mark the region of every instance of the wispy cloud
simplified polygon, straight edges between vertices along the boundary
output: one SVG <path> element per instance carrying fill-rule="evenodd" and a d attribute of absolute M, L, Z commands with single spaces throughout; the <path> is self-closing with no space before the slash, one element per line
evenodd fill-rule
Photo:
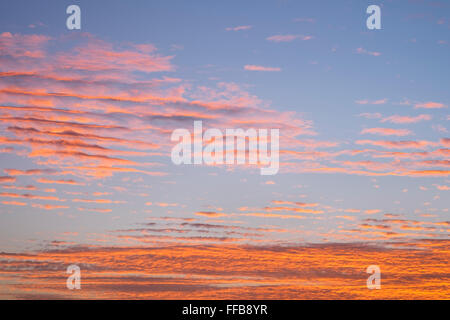
<path fill-rule="evenodd" d="M 257 65 L 245 65 L 244 68 L 244 70 L 251 71 L 262 71 L 273 72 L 277 72 L 281 71 L 281 68 L 277 67 L 269 67 Z"/>
<path fill-rule="evenodd" d="M 423 141 L 389 141 L 383 140 L 385 141 L 377 140 L 358 140 L 354 143 L 359 144 L 368 144 L 376 146 L 379 146 L 391 149 L 400 149 L 417 148 L 422 149 L 420 148 L 425 148 L 429 146 L 435 146 L 438 144 L 437 143 L 429 141 L 421 140 Z"/>
<path fill-rule="evenodd" d="M 417 103 L 414 108 L 419 109 L 417 108 L 432 109 L 437 109 L 446 108 L 447 106 L 441 103 L 435 102 L 425 102 L 423 103 Z"/>
<path fill-rule="evenodd" d="M 381 122 L 388 122 L 400 124 L 404 124 L 415 123 L 423 121 L 427 121 L 432 119 L 432 116 L 427 114 L 420 114 L 422 115 L 414 116 L 409 116 L 393 115 L 382 119 Z"/>
<path fill-rule="evenodd" d="M 377 105 L 384 104 L 388 101 L 387 100 L 385 97 L 384 99 L 374 100 L 369 100 L 363 99 L 365 100 L 360 100 L 354 101 L 358 104 L 363 104 L 361 105 L 370 104 Z"/>
<path fill-rule="evenodd" d="M 254 27 L 250 25 L 240 25 L 242 26 L 228 27 L 224 29 L 227 31 L 237 31 L 248 30 Z"/>
<path fill-rule="evenodd" d="M 288 34 L 286 35 L 275 35 L 267 37 L 266 40 L 273 42 L 291 42 L 297 39 L 303 40 L 304 41 L 313 39 L 313 36 L 308 36 L 298 35 Z"/>
<path fill-rule="evenodd" d="M 0 183 L 11 183 L 16 181 L 16 178 L 11 176 L 0 176 Z"/>
<path fill-rule="evenodd" d="M 380 56 L 381 54 L 381 52 L 373 51 L 369 51 L 365 49 L 360 47 L 361 48 L 357 48 L 356 51 L 357 54 L 364 54 L 374 56 Z"/>
<path fill-rule="evenodd" d="M 390 135 L 399 136 L 405 136 L 413 134 L 410 130 L 406 129 L 402 129 L 382 128 L 366 128 L 361 131 L 361 134 L 372 134 L 388 136 Z"/>
<path fill-rule="evenodd" d="M 357 116 L 363 117 L 367 119 L 378 119 L 382 118 L 382 114 L 380 113 L 362 113 Z"/>

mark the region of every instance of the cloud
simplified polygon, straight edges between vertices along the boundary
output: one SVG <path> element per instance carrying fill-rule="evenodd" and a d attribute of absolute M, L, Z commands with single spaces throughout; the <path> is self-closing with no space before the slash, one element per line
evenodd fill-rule
<path fill-rule="evenodd" d="M 61 199 L 57 197 L 53 196 L 42 196 L 31 194 L 27 194 L 9 193 L 1 192 L 0 195 L 0 197 L 18 198 L 33 199 L 41 200 L 58 201 L 62 201 L 62 202 L 66 201 L 65 199 Z"/>
<path fill-rule="evenodd" d="M 356 53 L 359 54 L 365 54 L 375 56 L 379 56 L 382 54 L 379 52 L 373 51 L 369 51 L 363 48 L 357 48 Z"/>
<path fill-rule="evenodd" d="M 399 124 L 405 124 L 416 123 L 422 121 L 427 121 L 432 119 L 431 115 L 425 114 L 420 114 L 422 115 L 414 116 L 407 116 L 393 115 L 382 119 L 381 122 L 389 122 Z"/>
<path fill-rule="evenodd" d="M 26 206 L 27 204 L 23 202 L 11 201 L 2 201 L 1 203 L 6 205 L 21 206 Z"/>
<path fill-rule="evenodd" d="M 52 210 L 61 209 L 65 209 L 69 208 L 69 206 L 57 205 L 52 205 L 48 204 L 44 205 L 40 204 L 32 204 L 32 208 L 33 207 L 45 210 Z"/>
<path fill-rule="evenodd" d="M 288 219 L 306 219 L 306 217 L 301 215 L 281 214 L 269 213 L 265 213 L 254 212 L 250 213 L 243 213 L 239 215 L 244 216 L 250 216 L 264 218 L 269 218 Z"/>
<path fill-rule="evenodd" d="M 440 142 L 444 147 L 449 148 L 450 148 L 450 138 L 442 138 L 441 137 Z"/>
<path fill-rule="evenodd" d="M 180 204 L 176 203 L 171 203 L 160 202 L 156 203 L 157 206 L 164 207 L 176 207 Z"/>
<path fill-rule="evenodd" d="M 361 134 L 373 134 L 387 136 L 391 135 L 398 136 L 405 136 L 413 134 L 410 130 L 404 129 L 381 128 L 366 128 L 361 131 Z"/>
<path fill-rule="evenodd" d="M 273 42 L 291 42 L 297 39 L 303 40 L 304 41 L 313 39 L 313 36 L 309 36 L 297 35 L 288 34 L 286 35 L 274 35 L 266 38 L 266 40 Z"/>
<path fill-rule="evenodd" d="M 13 34 L 9 32 L 4 32 L 0 34 L 0 48 L 3 56 L 8 56 L 21 59 L 31 60 L 41 58 L 45 56 L 45 47 L 51 39 L 51 37 L 43 35 L 31 35 Z"/>
<path fill-rule="evenodd" d="M 450 170 L 415 170 L 413 171 L 409 171 L 404 173 L 403 175 L 408 176 L 413 176 L 424 177 L 428 176 L 443 177 L 450 175 Z"/>
<path fill-rule="evenodd" d="M 421 103 L 415 104 L 415 108 L 435 109 L 446 108 L 447 106 L 441 103 L 433 102 L 424 102 L 426 103 Z"/>
<path fill-rule="evenodd" d="M 100 213 L 108 213 L 112 212 L 112 209 L 100 208 L 93 208 L 79 207 L 78 210 L 81 211 L 95 212 Z"/>
<path fill-rule="evenodd" d="M 381 212 L 381 210 L 377 209 L 367 209 L 369 210 L 365 210 L 364 213 L 367 214 L 375 214 Z"/>
<path fill-rule="evenodd" d="M 357 116 L 363 117 L 367 119 L 378 119 L 382 118 L 382 115 L 379 113 L 362 113 Z"/>
<path fill-rule="evenodd" d="M 1 80 L 8 84 L 0 89 L 0 96 L 9 103 L 1 106 L 3 113 L 0 119 L 17 138 L 4 138 L 2 142 L 27 147 L 19 151 L 38 164 L 57 167 L 61 173 L 65 172 L 85 178 L 103 178 L 121 172 L 132 172 L 163 176 L 165 172 L 144 170 L 135 167 L 153 166 L 157 163 L 146 163 L 128 157 L 167 155 L 167 134 L 172 129 L 199 119 L 207 119 L 214 127 L 277 127 L 282 129 L 287 143 L 294 143 L 299 134 L 312 134 L 312 122 L 299 119 L 291 112 L 282 113 L 271 109 L 259 99 L 233 83 L 218 83 L 216 88 L 199 87 L 187 93 L 181 79 L 158 79 L 142 80 L 134 72 L 152 72 L 148 65 L 131 62 L 128 68 L 116 59 L 155 59 L 155 65 L 159 61 L 156 47 L 148 44 L 112 45 L 88 35 L 84 35 L 63 53 L 51 53 L 47 52 L 33 64 L 37 69 L 32 71 L 18 70 L 0 73 Z M 107 56 L 102 67 L 91 69 L 90 61 L 101 60 L 103 55 Z M 247 70 L 277 71 L 282 69 L 257 66 L 249 66 Z M 164 149 L 151 153 L 123 150 L 132 148 L 139 149 Z M 68 59 L 79 62 L 66 68 Z M 162 66 L 159 71 L 173 69 Z M 114 157 L 117 153 L 123 157 Z"/>
<path fill-rule="evenodd" d="M 273 72 L 277 72 L 281 71 L 281 68 L 277 67 L 268 67 L 256 65 L 245 65 L 244 68 L 244 70 L 251 71 L 264 71 Z"/>
<path fill-rule="evenodd" d="M 211 211 L 200 211 L 195 213 L 196 215 L 210 217 L 215 218 L 225 216 L 227 215 L 223 213 L 221 213 Z"/>
<path fill-rule="evenodd" d="M 370 140 L 358 140 L 354 142 L 357 144 L 370 144 L 375 146 L 379 146 L 391 149 L 395 149 L 416 148 L 425 148 L 429 146 L 434 146 L 437 144 L 436 143 L 429 141 L 384 141 L 378 140 L 380 141 Z"/>
<path fill-rule="evenodd" d="M 14 169 L 4 169 L 5 172 L 11 175 L 36 175 L 42 175 L 44 174 L 49 175 L 58 173 L 58 171 L 57 170 L 49 169 L 30 169 L 26 170 Z"/>
<path fill-rule="evenodd" d="M 296 18 L 295 17 L 294 22 L 303 22 L 314 23 L 317 21 L 313 18 Z"/>
<path fill-rule="evenodd" d="M 377 105 L 384 104 L 388 101 L 387 100 L 385 97 L 384 99 L 374 100 L 375 101 L 364 100 L 360 100 L 354 101 L 358 104 L 363 104 L 361 105 L 370 104 Z M 365 115 L 371 115 L 367 113 L 366 113 Z"/>
<path fill-rule="evenodd" d="M 12 183 L 16 181 L 16 178 L 11 176 L 0 176 L 0 183 Z"/>
<path fill-rule="evenodd" d="M 272 203 L 279 205 L 286 205 L 284 204 L 297 206 L 304 207 L 314 207 L 318 206 L 318 203 L 313 203 L 295 202 L 291 201 L 277 200 L 273 200 Z"/>
<path fill-rule="evenodd" d="M 10 185 L 3 185 L 2 188 L 6 189 L 23 190 L 37 190 L 37 188 L 35 186 L 31 185 L 22 186 Z"/>
<path fill-rule="evenodd" d="M 68 68 L 91 71 L 100 71 L 119 70 L 123 71 L 130 70 L 137 70 L 150 73 L 150 72 L 173 71 L 175 67 L 169 62 L 174 56 L 163 56 L 153 53 L 155 47 L 151 45 L 138 45 L 133 48 L 116 48 L 111 44 L 99 40 L 88 42 L 86 46 L 76 48 L 75 54 L 62 53 L 56 58 L 56 62 Z"/>
<path fill-rule="evenodd" d="M 116 204 L 125 203 L 125 201 L 118 200 L 102 199 L 72 199 L 72 202 L 88 203 L 92 203 L 109 204 Z"/>
<path fill-rule="evenodd" d="M 41 178 L 36 180 L 38 183 L 51 184 L 58 184 L 75 185 L 84 185 L 86 184 L 82 183 L 72 180 L 73 179 L 67 180 L 52 180 L 44 178 Z"/>
<path fill-rule="evenodd" d="M 445 299 L 447 292 L 434 285 L 447 279 L 446 269 L 442 267 L 448 259 L 449 240 L 418 240 L 415 247 L 404 247 L 408 244 L 400 241 L 398 246 L 376 246 L 359 243 L 341 243 L 284 245 L 273 243 L 262 245 L 238 245 L 223 241 L 219 244 L 161 245 L 142 245 L 143 237 L 131 237 L 122 241 L 142 241 L 140 246 L 101 246 L 93 247 L 70 245 L 66 247 L 50 248 L 32 253 L 0 253 L 0 261 L 8 261 L 0 270 L 0 278 L 20 272 L 20 279 L 10 279 L 0 293 L 8 298 L 48 298 L 109 299 L 182 299 L 188 297 L 192 299 L 232 299 L 237 296 L 243 299 L 388 299 Z M 389 275 L 389 290 L 367 290 L 365 268 L 375 260 L 383 272 Z M 71 292 L 69 296 L 60 275 L 73 261 L 77 261 L 83 273 L 83 289 Z M 362 238 L 376 235 L 391 238 L 401 233 L 384 232 L 381 226 L 378 233 L 365 232 L 363 227 L 348 235 Z M 202 240 L 198 237 L 192 240 Z"/>
<path fill-rule="evenodd" d="M 325 212 L 322 210 L 317 210 L 304 208 L 286 207 L 265 207 L 264 210 L 269 212 L 278 211 L 283 211 L 301 213 L 305 213 L 320 214 Z"/>
<path fill-rule="evenodd" d="M 437 131 L 437 132 L 445 134 L 449 132 L 448 131 L 444 126 L 438 124 L 436 125 L 432 125 L 433 130 Z"/>
<path fill-rule="evenodd" d="M 248 25 L 240 25 L 242 26 L 230 27 L 225 28 L 226 31 L 237 31 L 248 30 L 252 28 L 254 26 Z"/>

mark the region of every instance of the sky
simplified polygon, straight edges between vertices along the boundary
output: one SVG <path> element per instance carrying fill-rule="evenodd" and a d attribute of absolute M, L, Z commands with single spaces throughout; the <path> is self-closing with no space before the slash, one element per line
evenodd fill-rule
<path fill-rule="evenodd" d="M 449 235 L 450 73 L 449 67 L 450 3 L 446 1 L 408 0 L 374 1 L 30 1 L 1 1 L 0 7 L 0 299 L 174 299 L 178 298 L 207 299 L 450 299 Z M 202 121 L 203 129 L 279 129 L 280 164 L 276 175 L 261 175 L 258 164 L 175 165 L 171 158 L 173 130 L 194 130 L 194 121 Z M 73 263 L 81 268 L 81 290 L 66 289 L 66 268 Z M 383 284 L 380 290 L 368 290 L 366 267 L 379 265 Z M 381 8 L 381 29 L 368 30 L 366 7 L 375 4 Z M 66 7 L 74 4 L 81 8 L 81 29 L 68 30 Z"/>

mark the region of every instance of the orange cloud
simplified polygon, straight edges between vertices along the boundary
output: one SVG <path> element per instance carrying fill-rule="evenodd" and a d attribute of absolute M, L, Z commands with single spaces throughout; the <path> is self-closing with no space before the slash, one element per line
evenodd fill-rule
<path fill-rule="evenodd" d="M 32 207 L 35 207 L 40 209 L 49 210 L 61 209 L 65 209 L 70 208 L 67 206 L 56 205 L 52 205 L 46 204 L 47 205 L 37 204 L 32 204 Z"/>
<path fill-rule="evenodd" d="M 2 201 L 2 204 L 8 205 L 21 206 L 26 206 L 27 204 L 23 202 L 11 201 Z"/>
<path fill-rule="evenodd" d="M 4 183 L 15 182 L 16 180 L 16 178 L 15 177 L 7 176 L 0 176 L 0 183 Z"/>
<path fill-rule="evenodd" d="M 288 211 L 300 213 L 307 213 L 320 214 L 324 212 L 323 210 L 316 210 L 303 208 L 287 207 L 265 207 L 264 209 L 269 212 L 276 211 Z"/>
<path fill-rule="evenodd" d="M 377 209 L 368 209 L 370 210 L 365 210 L 364 213 L 367 214 L 373 214 L 381 212 L 381 210 Z"/>
<path fill-rule="evenodd" d="M 449 294 L 441 288 L 449 285 L 446 265 L 449 258 L 449 240 L 418 241 L 419 248 L 406 248 L 404 243 L 394 246 L 380 247 L 351 243 L 285 246 L 276 244 L 253 246 L 227 243 L 204 245 L 200 244 L 152 246 L 81 247 L 77 246 L 19 254 L 0 253 L 0 259 L 8 262 L 8 269 L 0 268 L 0 278 L 18 272 L 17 278 L 11 279 L 0 289 L 0 293 L 8 298 L 35 299 L 45 297 L 91 299 L 186 299 L 232 299 L 238 296 L 242 299 L 405 299 L 445 299 Z M 74 260 L 79 263 L 83 273 L 83 289 L 70 292 L 65 288 L 65 270 Z M 381 290 L 368 290 L 366 286 L 368 275 L 364 270 L 375 262 L 380 266 L 383 277 Z M 146 238 L 130 237 L 122 241 L 142 241 Z M 148 266 L 151 262 L 152 267 L 150 272 Z M 201 241 L 201 237 L 191 239 Z M 149 243 L 155 237 L 149 237 Z"/>
<path fill-rule="evenodd" d="M 2 192 L 1 194 L 0 192 L 0 197 L 20 198 L 35 199 L 41 200 L 58 201 L 66 201 L 65 199 L 61 199 L 57 197 L 51 196 L 41 196 L 30 194 L 26 194 L 8 193 Z"/>
<path fill-rule="evenodd" d="M 218 217 L 226 216 L 226 214 L 222 213 L 215 212 L 211 211 L 200 211 L 195 213 L 195 214 L 201 216 L 211 217 L 215 218 Z"/>
<path fill-rule="evenodd" d="M 95 212 L 100 213 L 107 213 L 112 212 L 112 209 L 98 208 L 93 208 L 79 207 L 78 210 L 81 211 Z"/>
<path fill-rule="evenodd" d="M 52 180 L 44 178 L 40 178 L 36 180 L 37 182 L 45 184 L 59 184 L 76 185 L 84 185 L 84 183 L 82 183 L 69 179 L 71 180 Z"/>
<path fill-rule="evenodd" d="M 58 172 L 56 170 L 48 169 L 31 169 L 27 170 L 11 169 L 4 169 L 5 172 L 11 175 L 33 175 L 50 174 L 54 174 Z"/>

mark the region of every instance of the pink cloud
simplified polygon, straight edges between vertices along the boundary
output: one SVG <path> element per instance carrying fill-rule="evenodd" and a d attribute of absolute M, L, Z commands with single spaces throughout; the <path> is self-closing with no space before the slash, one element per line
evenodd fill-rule
<path fill-rule="evenodd" d="M 100 41 L 92 42 L 83 47 L 77 47 L 74 54 L 61 54 L 57 59 L 57 63 L 66 67 L 64 68 L 71 68 L 89 71 L 108 71 L 113 70 L 153 72 L 170 71 L 174 71 L 174 66 L 169 62 L 174 56 L 161 56 L 154 53 L 156 47 L 147 44 L 134 46 L 134 48 L 117 48 L 110 44 Z"/>
<path fill-rule="evenodd" d="M 266 39 L 266 40 L 274 42 L 291 42 L 297 39 L 304 40 L 309 40 L 313 38 L 312 36 L 293 35 L 275 35 L 267 38 Z"/>
<path fill-rule="evenodd" d="M 260 71 L 273 72 L 277 72 L 281 71 L 281 68 L 275 67 L 269 67 L 254 65 L 245 65 L 244 68 L 245 70 L 252 71 Z"/>
<path fill-rule="evenodd" d="M 369 51 L 363 48 L 357 48 L 356 53 L 361 54 L 365 54 L 375 56 L 380 56 L 381 54 L 380 52 L 372 51 L 374 52 L 370 51 Z"/>
<path fill-rule="evenodd" d="M 382 117 L 383 116 L 379 113 L 362 113 L 357 116 L 363 117 L 367 119 L 378 119 Z"/>
<path fill-rule="evenodd" d="M 396 115 L 390 116 L 381 120 L 381 122 L 388 122 L 400 124 L 415 123 L 422 121 L 427 121 L 432 119 L 431 115 L 423 114 L 414 117 L 408 116 L 404 116 Z"/>
<path fill-rule="evenodd" d="M 446 108 L 447 106 L 441 103 L 433 102 L 426 102 L 424 103 L 416 104 L 414 108 L 416 108 L 435 109 Z"/>
<path fill-rule="evenodd" d="M 389 135 L 402 136 L 411 135 L 412 133 L 410 130 L 404 129 L 381 128 L 366 128 L 361 131 L 361 134 L 374 134 L 387 136 Z"/>
<path fill-rule="evenodd" d="M 424 148 L 430 146 L 434 146 L 437 144 L 436 143 L 429 141 L 384 141 L 378 140 L 380 141 L 370 140 L 358 140 L 354 143 L 359 144 L 368 144 L 376 146 L 379 146 L 391 149 L 417 148 Z"/>
<path fill-rule="evenodd" d="M 443 146 L 447 148 L 450 148 L 450 138 L 441 138 L 441 140 L 440 141 Z"/>
<path fill-rule="evenodd" d="M 40 35 L 32 35 L 12 34 L 9 32 L 4 32 L 0 34 L 0 50 L 2 51 L 2 55 L 9 55 L 16 58 L 41 58 L 45 56 L 44 46 L 52 39 L 48 36 Z"/>
<path fill-rule="evenodd" d="M 235 31 L 248 30 L 252 28 L 252 26 L 250 25 L 241 25 L 243 26 L 229 27 L 225 28 L 226 31 Z"/>
<path fill-rule="evenodd" d="M 360 100 L 354 101 L 358 104 L 362 104 L 363 105 L 368 104 L 372 104 L 377 105 L 384 104 L 388 101 L 387 100 L 385 97 L 384 99 L 374 100 L 375 101 L 364 100 Z"/>

